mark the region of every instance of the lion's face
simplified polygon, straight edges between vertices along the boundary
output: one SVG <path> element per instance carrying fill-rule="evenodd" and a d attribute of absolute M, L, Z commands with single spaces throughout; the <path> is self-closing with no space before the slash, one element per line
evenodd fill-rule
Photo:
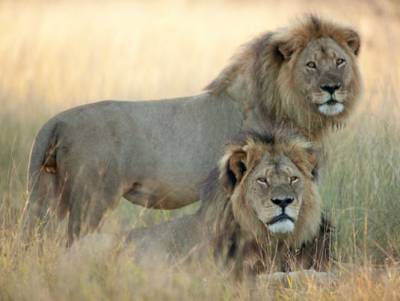
<path fill-rule="evenodd" d="M 324 129 L 341 124 L 353 109 L 358 100 L 361 93 L 361 76 L 358 68 L 357 57 L 360 51 L 361 40 L 358 32 L 350 27 L 340 25 L 320 18 L 313 15 L 308 15 L 292 26 L 275 31 L 262 34 L 247 45 L 207 88 L 213 94 L 220 95 L 224 92 L 242 105 L 248 127 L 258 127 L 254 123 L 261 119 L 289 123 L 301 129 L 314 139 L 319 139 Z"/>
<path fill-rule="evenodd" d="M 252 208 L 261 222 L 273 233 L 287 233 L 293 231 L 298 217 L 302 202 L 302 197 L 304 190 L 304 176 L 296 166 L 287 156 L 283 155 L 274 156 L 272 155 L 265 155 L 246 179 L 247 188 L 244 198 L 249 201 Z"/>
<path fill-rule="evenodd" d="M 260 233 L 266 230 L 272 234 L 289 234 L 295 231 L 299 221 L 309 214 L 310 208 L 319 212 L 318 206 L 314 206 L 315 198 L 310 198 L 310 187 L 316 187 L 312 173 L 317 165 L 317 152 L 311 144 L 297 136 L 294 138 L 286 134 L 287 136 L 275 138 L 269 142 L 252 140 L 241 146 L 236 146 L 227 152 L 220 163 L 221 178 L 230 195 L 234 215 L 244 228 Z"/>
<path fill-rule="evenodd" d="M 353 58 L 335 41 L 329 38 L 320 38 L 310 42 L 299 55 L 294 67 L 293 79 L 295 83 L 294 87 L 299 87 L 298 93 L 302 93 L 304 99 L 313 109 L 326 116 L 335 116 L 340 114 L 344 111 L 349 100 L 352 101 L 354 91 L 352 90 L 354 73 L 352 68 Z"/>

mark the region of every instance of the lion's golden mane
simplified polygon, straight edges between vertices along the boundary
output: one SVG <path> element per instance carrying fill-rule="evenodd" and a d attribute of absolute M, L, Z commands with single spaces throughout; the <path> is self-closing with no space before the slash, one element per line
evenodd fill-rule
<path fill-rule="evenodd" d="M 314 15 L 308 15 L 290 27 L 263 34 L 243 46 L 240 52 L 233 57 L 232 61 L 205 89 L 217 95 L 226 93 L 232 97 L 239 95 L 238 99 L 243 99 L 248 112 L 255 109 L 260 111 L 259 116 L 267 116 L 271 124 L 283 122 L 287 125 L 294 127 L 313 140 L 320 138 L 324 129 L 335 127 L 340 127 L 351 112 L 361 92 L 361 78 L 356 59 L 360 49 L 360 38 L 357 32 L 353 29 L 324 20 Z M 325 116 L 316 111 L 312 111 L 296 91 L 293 76 L 296 70 L 296 61 L 301 53 L 311 41 L 325 37 L 334 40 L 349 56 L 352 75 L 349 94 L 346 103 L 346 108 L 343 113 L 333 118 Z"/>
<path fill-rule="evenodd" d="M 240 278 L 244 275 L 255 274 L 271 270 L 286 271 L 301 268 L 325 269 L 330 263 L 331 257 L 331 238 L 333 227 L 327 218 L 322 214 L 320 206 L 320 198 L 317 188 L 316 179 L 312 173 L 318 162 L 318 152 L 310 142 L 296 132 L 278 129 L 267 135 L 251 132 L 242 135 L 235 141 L 229 144 L 224 156 L 220 162 L 220 168 L 213 171 L 204 185 L 202 191 L 203 204 L 199 211 L 204 224 L 211 225 L 211 247 L 218 262 L 231 268 L 235 277 Z M 272 235 L 260 221 L 254 211 L 250 208 L 249 201 L 244 199 L 243 191 L 247 189 L 246 182 L 242 185 L 232 184 L 231 175 L 224 170 L 230 155 L 237 149 L 245 149 L 252 154 L 252 159 L 245 173 L 250 172 L 257 163 L 257 159 L 266 153 L 273 155 L 287 155 L 298 167 L 304 176 L 305 186 L 302 205 L 295 228 L 293 233 L 284 238 Z"/>

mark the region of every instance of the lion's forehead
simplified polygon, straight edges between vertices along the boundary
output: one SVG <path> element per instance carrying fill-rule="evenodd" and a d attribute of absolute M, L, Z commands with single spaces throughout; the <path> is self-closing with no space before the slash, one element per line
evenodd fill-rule
<path fill-rule="evenodd" d="M 305 60 L 308 59 L 321 60 L 341 58 L 348 58 L 348 55 L 343 47 L 336 41 L 330 38 L 322 38 L 316 39 L 308 43 L 308 45 L 304 49 L 300 58 Z"/>
<path fill-rule="evenodd" d="M 289 157 L 282 153 L 278 154 L 265 153 L 255 167 L 255 175 L 261 174 L 270 177 L 275 177 L 288 176 L 300 173 L 300 171 L 295 164 Z"/>

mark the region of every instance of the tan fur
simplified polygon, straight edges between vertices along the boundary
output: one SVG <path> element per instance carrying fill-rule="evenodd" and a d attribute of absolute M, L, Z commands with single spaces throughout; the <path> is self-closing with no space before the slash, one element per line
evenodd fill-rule
<path fill-rule="evenodd" d="M 246 170 L 241 180 L 227 196 L 220 193 L 216 193 L 217 198 L 207 203 L 211 207 L 206 210 L 214 216 L 214 247 L 218 257 L 226 263 L 231 264 L 235 275 L 240 278 L 245 274 L 251 274 L 273 269 L 282 270 L 294 267 L 294 261 L 303 261 L 296 257 L 296 251 L 319 235 L 321 220 L 320 197 L 312 173 L 317 163 L 316 151 L 313 145 L 298 134 L 284 130 L 277 130 L 272 136 L 273 142 L 263 142 L 250 136 L 244 143 L 231 145 L 220 163 L 220 178 L 223 182 L 229 162 L 239 152 L 246 151 Z M 290 234 L 280 235 L 275 235 L 270 232 L 265 225 L 257 216 L 257 212 L 251 207 L 251 202 L 260 197 L 248 188 L 254 180 L 253 171 L 258 165 L 264 164 L 261 158 L 278 158 L 283 155 L 293 162 L 301 172 L 301 177 L 304 184 L 301 207 L 299 211 L 294 231 Z M 232 256 L 232 241 L 234 241 L 236 250 Z M 272 190 L 276 188 L 268 187 Z"/>
<path fill-rule="evenodd" d="M 339 126 L 350 114 L 361 92 L 361 79 L 356 59 L 360 48 L 360 38 L 356 31 L 350 28 L 310 15 L 300 20 L 291 27 L 265 33 L 243 46 L 241 51 L 232 59 L 232 63 L 223 70 L 216 79 L 205 88 L 212 93 L 219 95 L 225 92 L 242 102 L 248 113 L 257 117 L 267 115 L 272 123 L 277 122 L 283 122 L 300 130 L 313 140 L 319 140 L 324 131 L 329 128 Z M 312 41 L 329 38 L 334 41 L 346 54 L 348 58 L 348 73 L 349 79 L 347 84 L 348 94 L 345 103 L 345 112 L 333 118 L 325 116 L 310 108 L 310 103 L 299 91 L 310 88 L 304 82 L 295 82 L 295 75 L 305 65 L 299 63 L 300 54 L 306 51 Z M 326 39 L 321 44 L 327 44 Z"/>
<path fill-rule="evenodd" d="M 220 161 L 219 169 L 211 173 L 202 190 L 203 204 L 196 214 L 148 228 L 134 230 L 130 233 L 128 241 L 135 243 L 136 255 L 138 259 L 148 258 L 179 257 L 185 256 L 188 250 L 199 249 L 205 245 L 209 246 L 215 255 L 218 262 L 231 269 L 235 277 L 239 279 L 246 275 L 250 275 L 269 270 L 285 270 L 301 266 L 305 268 L 319 268 L 327 263 L 329 255 L 328 227 L 321 228 L 325 222 L 322 218 L 320 206 L 320 198 L 312 171 L 318 163 L 318 151 L 313 144 L 300 135 L 292 131 L 279 129 L 264 133 L 246 133 L 227 146 L 224 155 Z M 278 173 L 277 169 L 271 168 L 270 163 L 279 158 L 290 159 L 290 164 L 283 163 L 282 169 L 291 168 L 297 169 L 301 186 L 294 188 L 296 200 L 286 208 L 300 206 L 297 213 L 294 231 L 287 234 L 275 234 L 269 231 L 265 223 L 261 221 L 259 212 L 252 204 L 261 198 L 255 191 L 254 184 L 257 170 L 271 169 L 271 173 L 267 173 L 272 177 Z M 270 190 L 279 190 L 279 186 L 271 182 Z M 260 196 L 269 203 L 270 194 Z"/>
<path fill-rule="evenodd" d="M 268 124 L 282 124 L 300 131 L 312 142 L 320 142 L 324 130 L 341 123 L 351 111 L 359 94 L 360 82 L 356 60 L 360 42 L 358 34 L 353 30 L 309 15 L 304 20 L 290 28 L 267 33 L 249 43 L 227 68 L 210 84 L 205 92 L 199 95 L 160 101 L 104 101 L 76 107 L 54 116 L 39 130 L 32 147 L 28 171 L 28 198 L 22 226 L 25 237 L 30 238 L 36 228 L 41 231 L 56 210 L 60 219 L 68 215 L 68 245 L 81 236 L 98 229 L 107 210 L 114 208 L 123 197 L 131 202 L 148 208 L 167 209 L 179 208 L 199 200 L 199 186 L 222 153 L 224 143 L 241 131 L 248 128 L 259 129 Z M 333 96 L 340 110 L 327 104 L 327 92 L 320 89 L 322 85 L 338 83 L 342 84 Z M 304 66 L 309 59 L 314 59 L 321 69 L 320 73 L 313 73 Z M 334 59 L 339 56 L 347 59 L 347 64 L 341 68 L 334 66 Z M 326 112 L 336 114 L 327 117 Z"/>

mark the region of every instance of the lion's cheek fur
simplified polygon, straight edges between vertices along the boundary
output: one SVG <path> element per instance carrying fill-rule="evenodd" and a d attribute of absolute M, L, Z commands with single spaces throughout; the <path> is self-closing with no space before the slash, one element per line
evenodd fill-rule
<path fill-rule="evenodd" d="M 321 202 L 319 193 L 315 184 L 306 185 L 303 198 L 301 207 L 299 213 L 298 218 L 295 225 L 295 229 L 292 235 L 291 234 L 290 242 L 293 246 L 298 247 L 304 243 L 312 240 L 317 234 L 321 220 Z"/>
<path fill-rule="evenodd" d="M 349 86 L 349 90 L 350 92 L 347 100 L 349 109 L 352 109 L 358 102 L 357 100 L 361 97 L 362 93 L 362 80 L 360 72 L 358 66 L 354 63 L 352 66 L 352 77 Z"/>
<path fill-rule="evenodd" d="M 233 216 L 240 226 L 241 232 L 249 234 L 259 242 L 262 243 L 267 241 L 268 231 L 262 222 L 258 218 L 252 207 L 251 208 L 249 201 L 245 199 L 246 189 L 236 189 L 231 197 Z"/>

